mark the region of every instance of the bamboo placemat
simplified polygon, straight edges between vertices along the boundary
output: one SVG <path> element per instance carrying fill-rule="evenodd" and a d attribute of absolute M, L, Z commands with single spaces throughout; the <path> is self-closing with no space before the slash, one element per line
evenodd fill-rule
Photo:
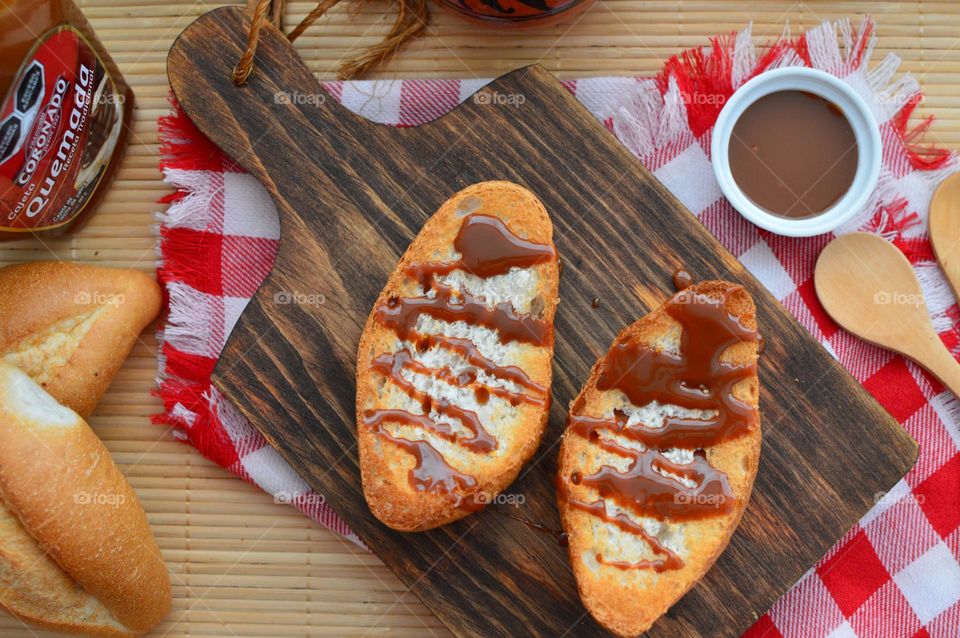
<path fill-rule="evenodd" d="M 376 559 L 205 460 L 192 448 L 175 441 L 165 427 L 151 425 L 148 417 L 161 409 L 153 397 L 156 340 L 148 332 L 134 350 L 91 421 L 140 496 L 172 574 L 175 600 L 172 614 L 151 636 L 183 637 L 222 636 L 450 636 L 425 607 Z M 787 21 L 795 33 L 828 19 L 872 13 L 878 23 L 878 57 L 892 51 L 903 57 L 903 70 L 916 74 L 927 96 L 920 113 L 937 113 L 929 141 L 960 147 L 960 4 L 954 0 L 808 2 L 689 0 L 601 0 L 579 20 L 539 30 L 520 32 L 483 30 L 435 10 L 427 35 L 409 46 L 379 77 L 487 78 L 536 61 L 563 78 L 605 75 L 652 75 L 672 52 L 705 43 L 708 35 L 739 29 L 752 20 L 758 42 L 780 35 Z M 157 200 L 168 192 L 158 173 L 156 118 L 168 111 L 165 55 L 175 36 L 197 16 L 223 3 L 181 0 L 80 0 L 81 6 L 134 89 L 138 100 L 130 146 L 106 201 L 82 233 L 70 240 L 9 242 L 0 246 L 0 265 L 42 259 L 76 260 L 151 271 L 155 264 L 154 214 Z M 336 8 L 298 40 L 297 47 L 320 79 L 332 79 L 341 60 L 357 48 L 378 42 L 393 20 L 385 2 L 375 0 L 358 10 Z M 15 638 L 53 636 L 0 614 L 0 635 Z M 293 27 L 312 7 L 313 2 L 291 2 L 284 22 Z"/>

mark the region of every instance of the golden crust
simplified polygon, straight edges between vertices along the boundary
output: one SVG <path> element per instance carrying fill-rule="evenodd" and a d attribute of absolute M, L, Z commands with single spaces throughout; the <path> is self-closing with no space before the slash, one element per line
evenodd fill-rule
<path fill-rule="evenodd" d="M 19 526 L 6 517 L 6 533 L 0 543 L 0 568 L 14 571 L 2 597 L 13 614 L 54 628 L 98 635 L 132 635 L 142 633 L 158 623 L 171 607 L 171 592 L 168 573 L 137 496 L 113 462 L 108 451 L 80 416 L 58 404 L 19 370 L 0 361 L 0 491 L 5 513 L 12 514 Z M 115 621 L 101 617 L 91 622 L 88 614 L 76 613 L 77 594 L 68 581 L 72 581 L 109 611 Z M 66 575 L 62 578 L 50 564 L 27 564 L 25 558 L 37 552 L 26 545 L 20 526 Z M 29 587 L 56 587 L 56 591 L 30 591 Z"/>
<path fill-rule="evenodd" d="M 410 453 L 383 439 L 363 425 L 364 410 L 393 407 L 378 400 L 378 385 L 384 378 L 370 369 L 371 361 L 377 354 L 396 350 L 396 334 L 376 320 L 375 311 L 368 318 L 358 349 L 357 384 L 357 404 L 358 441 L 364 493 L 372 513 L 389 526 L 400 531 L 420 531 L 446 524 L 466 516 L 470 511 L 456 507 L 448 496 L 417 491 L 410 487 L 407 477 L 416 460 Z M 447 261 L 453 253 L 452 244 L 462 222 L 462 215 L 457 214 L 457 203 L 474 196 L 481 203 L 479 208 L 470 212 L 499 217 L 514 234 L 536 243 L 552 245 L 552 227 L 548 214 L 537 198 L 526 189 L 508 182 L 484 182 L 469 187 L 452 196 L 426 223 L 399 262 L 374 306 L 378 308 L 391 297 L 411 294 L 416 284 L 402 272 L 407 264 L 431 261 Z M 546 406 L 520 404 L 520 415 L 509 427 L 511 441 L 506 453 L 494 460 L 476 463 L 477 455 L 464 459 L 446 459 L 451 466 L 476 478 L 478 492 L 488 499 L 498 494 L 515 479 L 524 463 L 533 455 L 545 430 L 549 409 L 549 391 L 552 375 L 553 337 L 548 345 L 524 347 L 521 360 L 514 362 L 536 383 L 548 389 Z M 559 266 L 556 258 L 533 267 L 539 275 L 538 294 L 545 300 L 540 318 L 552 325 L 558 300 Z"/>
<path fill-rule="evenodd" d="M 101 636 L 128 637 L 138 635 L 123 627 L 104 606 L 70 578 L 27 532 L 12 513 L 0 502 L 0 595 L 0 604 L 12 615 L 28 623 L 61 632 Z"/>
<path fill-rule="evenodd" d="M 600 548 L 605 557 L 616 561 L 619 548 L 603 542 L 605 524 L 593 528 L 597 519 L 588 513 L 570 506 L 562 493 L 557 495 L 563 528 L 569 536 L 568 550 L 581 598 L 596 620 L 618 636 L 633 637 L 643 633 L 705 574 L 726 547 L 744 512 L 759 464 L 761 433 L 758 419 L 756 428 L 743 436 L 706 448 L 706 456 L 711 465 L 727 474 L 732 492 L 737 500 L 735 508 L 725 515 L 672 523 L 681 529 L 685 551 L 681 553 L 683 567 L 658 574 L 652 569 L 621 570 L 615 567 L 590 563 L 590 559 Z M 558 471 L 562 487 L 575 497 L 587 501 L 595 500 L 595 490 L 572 484 L 568 478 L 574 471 L 583 471 L 586 462 L 593 472 L 599 464 L 596 445 L 581 436 L 567 432 L 562 440 Z M 616 340 L 627 339 L 646 344 L 679 343 L 681 327 L 661 306 L 622 331 Z M 727 309 L 747 327 L 756 328 L 755 308 L 749 294 L 741 287 L 722 281 L 707 281 L 691 287 L 697 293 L 719 298 L 732 286 L 736 287 L 727 300 Z M 596 384 L 605 360 L 605 355 L 594 366 L 581 392 L 571 405 L 570 414 L 599 415 L 610 405 L 612 392 L 597 391 Z M 757 360 L 756 343 L 742 342 L 727 349 L 723 359 L 740 365 Z M 758 406 L 759 382 L 755 375 L 735 385 L 734 395 L 753 406 Z"/>
<path fill-rule="evenodd" d="M 42 385 L 54 398 L 85 418 L 91 414 L 143 330 L 159 314 L 162 298 L 159 286 L 152 277 L 140 272 L 60 262 L 34 262 L 4 267 L 0 272 L 0 358 L 23 369 Z"/>

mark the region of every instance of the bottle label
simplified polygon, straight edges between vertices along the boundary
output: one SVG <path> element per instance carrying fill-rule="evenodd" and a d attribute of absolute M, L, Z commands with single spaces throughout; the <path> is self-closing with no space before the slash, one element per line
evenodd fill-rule
<path fill-rule="evenodd" d="M 68 25 L 61 25 L 44 34 L 23 62 L 0 108 L 0 231 L 13 232 L 43 231 L 69 224 L 83 211 L 106 173 L 123 124 L 124 98 L 91 45 L 80 32 Z"/>

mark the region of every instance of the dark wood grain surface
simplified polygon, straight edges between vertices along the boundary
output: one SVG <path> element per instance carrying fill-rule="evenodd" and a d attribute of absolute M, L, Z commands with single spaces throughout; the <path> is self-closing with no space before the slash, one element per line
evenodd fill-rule
<path fill-rule="evenodd" d="M 171 49 L 167 67 L 175 95 L 198 127 L 268 188 L 281 214 L 282 240 L 275 268 L 241 318 L 216 369 L 215 382 L 277 449 L 423 601 L 459 636 L 606 636 L 582 608 L 565 552 L 554 538 L 512 517 L 559 528 L 552 478 L 566 410 L 596 360 L 621 328 L 660 303 L 672 292 L 671 274 L 682 265 L 698 279 L 724 278 L 743 283 L 754 296 L 767 346 L 760 365 L 764 438 L 761 464 L 751 503 L 728 548 L 704 579 L 653 627 L 650 636 L 738 636 L 785 591 L 913 465 L 916 443 L 738 262 L 550 75 L 535 65 L 500 77 L 481 93 L 524 99 L 471 99 L 436 122 L 406 130 L 379 126 L 352 115 L 326 94 L 284 38 L 270 27 L 261 37 L 255 70 L 247 86 L 234 88 L 229 77 L 246 41 L 246 19 L 237 7 L 208 12 L 185 31 Z M 365 507 L 359 476 L 354 417 L 356 348 L 364 321 L 395 262 L 429 215 L 454 192 L 474 182 L 508 179 L 535 191 L 551 214 L 563 266 L 550 425 L 536 457 L 507 492 L 523 496 L 521 507 L 497 505 L 449 526 L 426 533 L 400 534 L 381 525 Z M 283 99 L 295 93 L 320 99 Z"/>

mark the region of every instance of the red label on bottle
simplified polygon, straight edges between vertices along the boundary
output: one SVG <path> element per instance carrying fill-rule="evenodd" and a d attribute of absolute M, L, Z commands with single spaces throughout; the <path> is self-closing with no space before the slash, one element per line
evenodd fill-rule
<path fill-rule="evenodd" d="M 86 206 L 106 172 L 123 123 L 123 95 L 118 94 L 114 82 L 83 35 L 67 24 L 47 32 L 24 61 L 0 110 L 0 230 L 9 232 L 46 230 L 69 224 Z"/>

